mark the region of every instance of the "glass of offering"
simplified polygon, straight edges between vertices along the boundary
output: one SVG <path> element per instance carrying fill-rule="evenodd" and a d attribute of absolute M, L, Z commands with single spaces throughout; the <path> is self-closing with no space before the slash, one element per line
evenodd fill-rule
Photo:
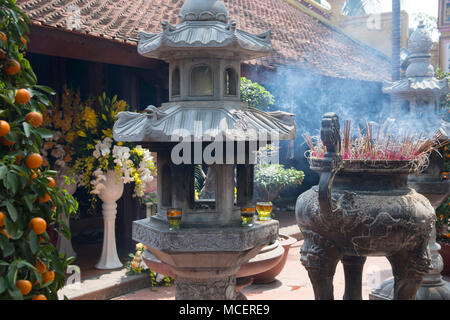
<path fill-rule="evenodd" d="M 258 219 L 261 221 L 267 221 L 272 220 L 272 219 L 271 215 L 273 206 L 271 202 L 258 202 L 256 205 L 256 209 L 258 213 Z"/>
<path fill-rule="evenodd" d="M 182 210 L 177 208 L 170 208 L 172 209 L 167 209 L 167 217 L 169 225 L 169 230 L 179 230 L 180 226 L 180 222 L 182 217 Z"/>
<path fill-rule="evenodd" d="M 239 210 L 241 210 L 241 217 L 242 221 L 241 226 L 245 227 L 249 227 L 253 226 L 253 222 L 255 211 L 255 207 L 243 207 Z"/>

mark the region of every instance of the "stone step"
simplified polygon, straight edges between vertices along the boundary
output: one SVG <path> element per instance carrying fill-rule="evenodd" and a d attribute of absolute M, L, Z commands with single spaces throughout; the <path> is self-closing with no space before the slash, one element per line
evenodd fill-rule
<path fill-rule="evenodd" d="M 130 292 L 148 287 L 151 285 L 151 280 L 149 274 L 143 274 L 128 276 L 125 274 L 127 270 L 124 268 L 119 270 L 115 270 L 90 278 L 81 281 L 80 286 L 74 285 L 66 286 L 58 292 L 58 294 L 62 300 L 64 295 L 70 300 L 108 300 L 125 294 Z"/>

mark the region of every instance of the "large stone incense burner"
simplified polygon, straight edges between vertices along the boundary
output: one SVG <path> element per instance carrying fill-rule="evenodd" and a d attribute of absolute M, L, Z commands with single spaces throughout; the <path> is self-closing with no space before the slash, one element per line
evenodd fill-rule
<path fill-rule="evenodd" d="M 254 35 L 238 30 L 234 21 L 228 22 L 228 11 L 221 0 L 187 0 L 180 11 L 181 23 L 175 27 L 164 21 L 162 34 L 140 33 L 139 53 L 147 57 L 165 60 L 169 65 L 169 93 L 170 101 L 159 108 L 149 106 L 144 113 L 125 112 L 120 114 L 114 128 L 114 138 L 118 141 L 137 142 L 157 153 L 158 195 L 158 210 L 156 215 L 133 223 L 133 239 L 146 245 L 154 256 L 169 266 L 176 275 L 176 299 L 236 299 L 236 273 L 242 265 L 258 254 L 262 247 L 276 240 L 278 236 L 278 221 L 260 222 L 249 228 L 241 227 L 240 208 L 250 206 L 253 194 L 253 172 L 255 160 L 254 152 L 262 145 L 279 140 L 290 140 L 295 137 L 296 129 L 293 115 L 282 112 L 267 113 L 249 107 L 240 101 L 240 61 L 266 56 L 271 50 L 270 32 Z M 195 172 L 199 165 L 207 169 L 208 196 L 196 196 L 195 183 Z M 166 211 L 174 208 L 182 210 L 180 230 L 169 230 Z"/>
<path fill-rule="evenodd" d="M 430 269 L 430 254 L 428 243 L 435 217 L 433 208 L 428 199 L 407 186 L 408 176 L 411 172 L 411 163 L 407 161 L 359 161 L 343 160 L 340 156 L 340 139 L 339 120 L 336 114 L 331 113 L 324 116 L 322 124 L 321 138 L 328 151 L 323 159 L 312 159 L 311 169 L 321 174 L 319 185 L 300 195 L 296 205 L 296 215 L 298 224 L 305 238 L 301 253 L 301 262 L 306 268 L 313 286 L 316 299 L 333 299 L 333 278 L 337 262 L 342 261 L 345 274 L 345 290 L 344 299 L 351 300 L 362 299 L 361 287 L 363 266 L 367 256 L 386 256 L 392 265 L 395 281 L 394 299 L 414 299 L 423 277 Z"/>

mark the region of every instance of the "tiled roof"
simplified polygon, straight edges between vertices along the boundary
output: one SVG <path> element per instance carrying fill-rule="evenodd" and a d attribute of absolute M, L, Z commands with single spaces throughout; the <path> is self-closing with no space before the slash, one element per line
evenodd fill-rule
<path fill-rule="evenodd" d="M 271 67 L 286 65 L 312 71 L 330 77 L 355 79 L 369 81 L 377 81 L 390 80 L 390 64 L 388 59 L 367 46 L 353 40 L 342 33 L 326 25 L 315 18 L 289 4 L 284 0 L 224 0 L 231 18 L 236 20 L 238 29 L 257 34 L 271 29 L 274 52 L 267 57 L 249 61 L 249 64 Z M 137 45 L 138 34 L 140 30 L 152 33 L 162 32 L 161 22 L 166 20 L 173 24 L 179 24 L 178 14 L 185 0 L 21 0 L 16 2 L 31 19 L 36 24 L 66 29 L 70 26 L 79 26 L 76 31 L 99 37 L 102 37 Z M 77 24 L 77 15 L 81 16 L 81 23 Z"/>

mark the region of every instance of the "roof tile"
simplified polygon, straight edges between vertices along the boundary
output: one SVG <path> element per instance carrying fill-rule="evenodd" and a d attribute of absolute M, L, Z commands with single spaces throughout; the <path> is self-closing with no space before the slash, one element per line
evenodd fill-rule
<path fill-rule="evenodd" d="M 390 80 L 390 64 L 388 59 L 374 50 L 356 41 L 282 0 L 224 0 L 231 18 L 235 20 L 239 29 L 252 33 L 262 33 L 268 29 L 272 29 L 272 40 L 274 51 L 269 57 L 248 61 L 249 64 L 271 67 L 281 65 L 287 65 L 313 71 L 326 76 L 348 78 L 370 81 L 379 81 Z M 17 3 L 31 19 L 35 23 L 65 29 L 69 26 L 68 19 L 74 19 L 78 13 L 82 22 L 78 32 L 98 35 L 124 42 L 132 42 L 137 45 L 137 33 L 141 30 L 153 33 L 162 32 L 161 21 L 168 20 L 172 25 L 180 22 L 178 15 L 185 0 L 26 0 L 18 0 Z"/>

